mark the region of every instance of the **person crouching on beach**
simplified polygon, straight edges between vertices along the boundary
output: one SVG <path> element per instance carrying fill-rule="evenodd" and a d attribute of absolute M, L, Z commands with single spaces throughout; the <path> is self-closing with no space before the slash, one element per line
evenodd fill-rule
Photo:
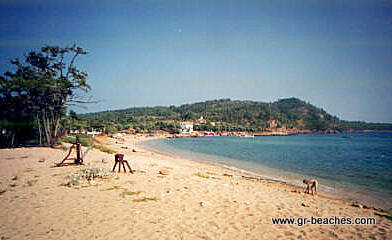
<path fill-rule="evenodd" d="M 307 180 L 305 179 L 304 178 L 303 183 L 307 185 L 305 191 L 305 193 L 310 194 L 314 195 L 313 196 L 318 194 L 318 183 L 316 179 L 312 178 L 313 179 L 309 179 Z M 311 192 L 313 193 L 310 193 Z"/>

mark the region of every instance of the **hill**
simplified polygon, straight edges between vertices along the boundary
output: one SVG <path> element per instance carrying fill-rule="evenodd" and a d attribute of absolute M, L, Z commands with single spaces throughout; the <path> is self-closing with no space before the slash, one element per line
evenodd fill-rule
<path fill-rule="evenodd" d="M 132 128 L 137 129 L 174 131 L 179 128 L 180 121 L 191 121 L 195 123 L 195 130 L 202 130 L 225 131 L 251 131 L 255 132 L 264 131 L 272 131 L 277 129 L 301 131 L 324 132 L 354 131 L 363 130 L 388 130 L 392 129 L 392 124 L 383 124 L 373 123 L 344 121 L 328 113 L 323 109 L 296 98 L 286 98 L 270 103 L 250 101 L 242 101 L 226 99 L 215 100 L 167 107 L 160 106 L 154 107 L 139 107 L 112 111 L 108 111 L 78 115 L 78 119 L 86 121 L 91 124 L 96 124 L 105 125 L 115 130 L 119 130 Z"/>

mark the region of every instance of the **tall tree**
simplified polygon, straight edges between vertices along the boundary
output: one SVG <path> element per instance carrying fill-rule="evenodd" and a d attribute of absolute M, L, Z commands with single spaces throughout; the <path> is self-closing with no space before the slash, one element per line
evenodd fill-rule
<path fill-rule="evenodd" d="M 76 68 L 75 65 L 76 59 L 80 56 L 88 53 L 81 48 L 74 45 L 70 47 L 46 46 L 41 48 L 38 52 L 32 51 L 27 54 L 23 62 L 17 59 L 10 62 L 16 67 L 16 72 L 6 72 L 4 77 L 0 78 L 0 96 L 2 103 L 2 108 L 10 108 L 16 111 L 23 111 L 30 116 L 26 120 L 34 119 L 38 130 L 40 144 L 45 141 L 46 145 L 53 145 L 59 136 L 60 120 L 65 114 L 65 109 L 67 105 L 89 102 L 82 93 L 86 93 L 91 89 L 87 82 L 87 73 Z M 7 120 L 7 116 L 2 115 L 2 118 Z"/>

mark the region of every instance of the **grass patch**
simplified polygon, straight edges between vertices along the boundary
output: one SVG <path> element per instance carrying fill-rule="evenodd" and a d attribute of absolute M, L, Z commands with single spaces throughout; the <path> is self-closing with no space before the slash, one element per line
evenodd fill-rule
<path fill-rule="evenodd" d="M 135 199 L 132 201 L 137 202 L 146 202 L 151 201 L 155 201 L 159 200 L 155 197 L 146 197 L 139 199 Z"/>
<path fill-rule="evenodd" d="M 103 152 L 111 154 L 113 154 L 117 152 L 113 150 L 101 145 L 94 144 L 94 138 L 90 136 L 82 135 L 76 135 L 79 137 L 79 141 L 83 147 L 90 147 L 92 146 L 97 149 Z M 76 136 L 75 136 L 69 135 L 71 136 L 66 136 L 62 137 L 57 140 L 56 144 L 61 146 L 55 147 L 64 150 L 69 150 L 66 147 L 61 145 L 63 143 L 69 143 L 74 144 L 76 141 Z"/>
<path fill-rule="evenodd" d="M 143 192 L 141 191 L 132 191 L 124 190 L 121 194 L 121 195 L 123 198 L 127 195 L 129 196 L 138 195 Z"/>
<path fill-rule="evenodd" d="M 91 146 L 94 144 L 94 140 L 91 136 L 81 135 L 77 135 L 79 138 L 79 142 L 80 142 L 82 146 L 87 147 Z M 74 144 L 76 141 L 76 136 L 65 136 L 60 138 L 59 138 L 56 143 L 56 144 L 60 144 L 64 142 Z"/>
<path fill-rule="evenodd" d="M 111 154 L 113 154 L 117 152 L 113 150 L 101 145 L 96 145 L 93 147 L 103 152 Z"/>
<path fill-rule="evenodd" d="M 125 189 L 118 186 L 113 186 L 111 187 L 106 189 L 100 190 L 103 191 L 107 191 L 114 190 Z"/>
<path fill-rule="evenodd" d="M 65 151 L 69 150 L 68 149 L 68 147 L 64 145 L 55 145 L 54 147 L 55 149 L 59 149 Z"/>
<path fill-rule="evenodd" d="M 66 136 L 59 138 L 56 143 L 57 144 L 62 144 L 64 142 L 74 144 L 76 140 L 75 137 L 69 136 Z"/>
<path fill-rule="evenodd" d="M 193 175 L 203 178 L 208 179 L 210 178 L 210 176 L 199 173 L 197 173 Z"/>

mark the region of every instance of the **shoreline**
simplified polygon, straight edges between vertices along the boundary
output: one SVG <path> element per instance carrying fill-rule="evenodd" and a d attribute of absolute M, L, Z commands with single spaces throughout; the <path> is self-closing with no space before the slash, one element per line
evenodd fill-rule
<path fill-rule="evenodd" d="M 239 174 L 244 174 L 243 178 L 252 178 L 267 181 L 276 182 L 280 184 L 284 184 L 295 188 L 299 191 L 303 191 L 304 187 L 301 183 L 297 184 L 293 182 L 294 175 L 276 175 L 272 172 L 268 172 L 266 175 L 245 167 L 238 165 L 227 165 L 227 163 L 221 162 L 217 162 L 206 160 L 197 160 L 202 155 L 210 155 L 208 154 L 195 153 L 199 156 L 195 158 L 190 158 L 185 156 L 181 156 L 176 153 L 171 153 L 163 152 L 159 150 L 151 148 L 145 148 L 144 143 L 150 141 L 162 139 L 166 139 L 166 136 L 157 136 L 153 138 L 144 138 L 135 143 L 139 148 L 146 152 L 152 152 L 164 156 L 191 161 L 233 171 Z M 332 199 L 345 201 L 349 204 L 359 204 L 368 208 L 381 210 L 384 212 L 388 212 L 392 213 L 392 206 L 383 205 L 377 198 L 369 198 L 368 193 L 362 190 L 353 188 L 341 187 L 332 191 L 321 191 L 321 196 Z M 332 189 L 334 187 L 329 185 L 324 185 L 324 188 Z M 373 190 L 372 193 L 383 194 L 387 194 Z M 209 156 L 213 159 L 213 154 Z M 289 180 L 284 180 L 286 176 Z M 269 136 L 278 136 L 276 135 L 266 135 Z M 371 203 L 374 201 L 379 203 Z"/>
<path fill-rule="evenodd" d="M 0 238 L 13 239 L 77 239 L 81 238 L 104 239 L 273 239 L 281 238 L 306 239 L 367 239 L 373 236 L 378 239 L 392 238 L 392 223 L 389 218 L 391 214 L 381 210 L 365 208 L 359 204 L 355 206 L 345 200 L 330 198 L 324 194 L 313 196 L 303 193 L 303 189 L 278 182 L 260 178 L 215 166 L 186 159 L 162 155 L 145 149 L 137 144 L 152 137 L 126 135 L 123 142 L 107 137 L 98 137 L 98 141 L 107 147 L 125 155 L 131 166 L 135 170 L 134 174 L 115 171 L 110 178 L 85 181 L 79 185 L 70 186 L 64 185 L 70 175 L 78 172 L 80 168 L 96 167 L 111 170 L 114 164 L 114 155 L 91 149 L 84 159 L 85 166 L 51 167 L 63 159 L 67 152 L 58 149 L 46 148 L 34 148 L 0 149 Z M 338 225 L 308 224 L 301 226 L 294 224 L 272 224 L 272 218 L 330 218 L 335 216 L 367 219 L 374 218 L 377 224 L 353 225 Z"/>

